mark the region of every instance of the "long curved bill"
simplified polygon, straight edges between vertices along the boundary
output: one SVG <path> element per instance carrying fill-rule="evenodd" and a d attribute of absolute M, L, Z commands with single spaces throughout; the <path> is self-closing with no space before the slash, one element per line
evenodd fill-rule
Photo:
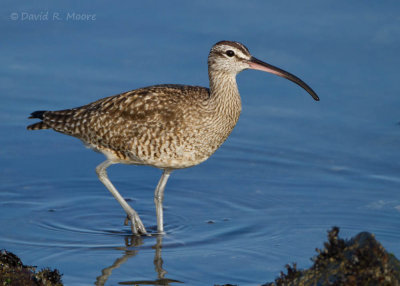
<path fill-rule="evenodd" d="M 314 100 L 319 101 L 319 98 L 317 94 L 304 82 L 299 78 L 292 74 L 272 65 L 266 63 L 253 57 L 251 57 L 251 58 L 248 62 L 250 70 L 251 69 L 259 70 L 271 73 L 280 76 L 289 80 L 295 83 L 300 86 L 304 89 L 312 96 Z"/>

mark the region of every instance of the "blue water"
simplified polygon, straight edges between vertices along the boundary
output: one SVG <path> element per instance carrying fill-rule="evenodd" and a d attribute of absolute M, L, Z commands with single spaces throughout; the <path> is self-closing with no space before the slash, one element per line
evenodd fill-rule
<path fill-rule="evenodd" d="M 400 257 L 400 151 L 400 85 L 398 80 L 400 61 L 400 3 L 394 2 L 316 1 L 234 1 L 148 1 L 144 4 L 125 1 L 112 2 L 43 1 L 34 4 L 26 1 L 3 1 L 1 12 L 0 79 L 0 246 L 19 255 L 25 264 L 56 267 L 61 271 L 65 285 L 94 285 L 141 284 L 158 280 L 169 284 L 204 285 L 223 284 L 257 285 L 274 279 L 287 263 L 296 261 L 300 268 L 310 267 L 315 247 L 321 247 L 328 229 L 334 225 L 340 226 L 342 237 L 350 237 L 361 231 L 372 232 L 388 251 Z M 178 83 L 208 86 L 206 61 L 209 49 L 216 42 L 223 39 L 240 41 L 248 47 L 254 56 L 291 72 L 303 79 L 319 94 L 321 101 L 316 102 L 301 88 L 281 78 L 256 71 L 245 71 L 237 77 L 243 103 L 243 111 L 238 124 L 228 140 L 208 161 L 196 167 L 174 172 L 166 188 L 165 207 L 165 237 L 131 237 L 129 227 L 123 226 L 124 212 L 94 174 L 94 169 L 105 157 L 83 147 L 79 140 L 50 131 L 27 132 L 29 112 L 46 109 L 55 110 L 79 106 L 100 98 L 148 85 L 163 83 Z M 146 226 L 154 233 L 156 226 L 153 193 L 161 172 L 154 168 L 117 165 L 109 168 L 110 178 L 141 216 Z M 78 14 L 90 14 L 86 20 L 76 18 Z"/>

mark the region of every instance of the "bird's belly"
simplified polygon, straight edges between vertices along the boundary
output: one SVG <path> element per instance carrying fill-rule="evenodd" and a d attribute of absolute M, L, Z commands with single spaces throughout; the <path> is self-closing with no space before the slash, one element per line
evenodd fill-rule
<path fill-rule="evenodd" d="M 87 146 L 102 153 L 110 160 L 117 163 L 141 165 L 148 165 L 163 169 L 178 169 L 191 167 L 200 164 L 209 158 L 216 150 L 220 144 L 216 144 L 213 140 L 206 140 L 206 137 L 196 138 L 197 137 L 186 138 L 182 136 L 179 140 L 172 140 L 168 136 L 168 140 L 163 137 L 159 137 L 156 139 L 147 141 L 133 140 L 125 146 L 130 146 L 130 148 L 126 149 L 107 148 L 103 146 L 91 145 Z"/>
<path fill-rule="evenodd" d="M 163 169 L 168 168 L 175 169 L 191 167 L 201 163 L 208 159 L 228 137 L 235 124 L 225 124 L 224 118 L 221 117 L 214 120 L 208 120 L 204 123 L 203 121 L 184 124 L 177 124 L 146 126 L 125 129 L 107 133 L 104 138 L 102 137 L 96 140 L 82 140 L 91 142 L 94 149 L 103 153 L 110 161 L 127 164 L 148 165 Z"/>
<path fill-rule="evenodd" d="M 159 168 L 169 168 L 176 169 L 192 167 L 205 161 L 214 153 L 217 148 L 211 148 L 213 147 L 208 145 L 202 144 L 191 144 L 189 143 L 185 144 L 175 145 L 168 143 L 170 144 L 161 144 L 158 148 L 154 148 L 153 152 L 132 152 L 131 155 L 132 158 L 138 159 L 145 165 L 150 165 Z"/>

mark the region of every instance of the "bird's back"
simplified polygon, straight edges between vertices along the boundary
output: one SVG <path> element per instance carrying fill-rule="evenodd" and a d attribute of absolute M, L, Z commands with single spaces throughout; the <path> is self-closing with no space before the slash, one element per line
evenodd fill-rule
<path fill-rule="evenodd" d="M 158 85 L 139 89 L 102 99 L 81 107 L 66 110 L 34 112 L 31 117 L 42 119 L 41 122 L 28 126 L 29 130 L 44 129 L 50 129 L 79 138 L 87 145 L 94 149 L 103 153 L 111 160 L 124 163 L 152 165 L 161 168 L 181 168 L 193 166 L 205 160 L 224 142 L 236 123 L 231 126 L 220 126 L 220 116 L 216 107 L 211 103 L 209 90 L 203 87 L 180 85 Z"/>

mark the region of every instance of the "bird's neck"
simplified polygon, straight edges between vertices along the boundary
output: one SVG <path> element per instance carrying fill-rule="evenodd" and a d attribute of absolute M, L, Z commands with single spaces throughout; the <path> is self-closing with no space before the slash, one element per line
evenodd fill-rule
<path fill-rule="evenodd" d="M 236 74 L 225 73 L 218 71 L 209 71 L 210 91 L 210 101 L 218 111 L 220 113 L 228 115 L 236 122 L 239 117 L 241 110 L 241 100 L 238 89 L 236 81 Z"/>

